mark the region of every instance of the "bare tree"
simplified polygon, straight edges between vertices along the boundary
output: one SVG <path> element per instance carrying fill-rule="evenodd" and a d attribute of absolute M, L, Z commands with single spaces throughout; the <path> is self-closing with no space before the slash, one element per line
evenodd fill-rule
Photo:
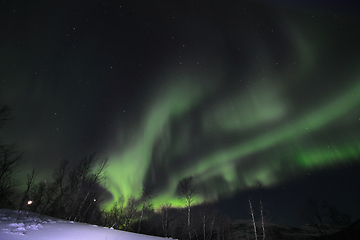
<path fill-rule="evenodd" d="M 220 215 L 220 211 L 216 209 L 215 210 L 213 209 L 210 214 L 208 218 L 210 221 L 208 225 L 209 225 L 208 235 L 208 239 L 211 240 L 213 236 L 214 232 L 215 224 Z"/>
<path fill-rule="evenodd" d="M 124 198 L 122 195 L 118 200 L 113 206 L 110 211 L 104 212 L 105 219 L 103 224 L 108 227 L 111 227 L 117 229 L 123 228 L 125 216 L 125 203 Z"/>
<path fill-rule="evenodd" d="M 69 162 L 66 160 L 62 160 L 59 165 L 59 167 L 55 169 L 53 173 L 54 185 L 55 190 L 54 195 L 55 195 L 51 204 L 50 205 L 44 212 L 48 213 L 53 216 L 62 218 L 64 213 L 65 198 L 66 192 L 70 189 L 68 188 L 70 187 L 65 185 L 65 178 L 68 171 L 69 170 L 68 165 Z"/>
<path fill-rule="evenodd" d="M 10 198 L 13 193 L 15 189 L 20 183 L 18 180 L 14 180 L 13 175 L 23 154 L 16 150 L 15 145 L 0 145 L 0 206 L 5 207 L 12 205 Z"/>
<path fill-rule="evenodd" d="M 320 235 L 325 236 L 327 235 L 326 226 L 325 228 L 324 222 L 326 217 L 326 213 L 324 208 L 322 204 L 318 201 L 312 198 L 308 198 L 305 207 L 301 210 L 300 215 L 301 218 L 307 223 L 311 226 L 316 228 L 318 231 Z"/>
<path fill-rule="evenodd" d="M 217 238 L 218 240 L 222 239 L 223 240 L 227 239 L 231 239 L 231 221 L 228 216 L 222 215 L 221 217 L 220 215 L 220 220 L 218 221 L 217 228 Z"/>
<path fill-rule="evenodd" d="M 123 230 L 128 231 L 130 231 L 132 222 L 136 211 L 136 205 L 135 198 L 131 196 L 130 196 L 126 204 L 125 211 L 125 218 L 123 226 Z"/>
<path fill-rule="evenodd" d="M 43 203 L 45 198 L 46 186 L 46 182 L 42 181 L 35 185 L 31 190 L 30 196 L 33 202 L 30 207 L 30 210 L 33 212 L 37 212 L 37 210 Z"/>
<path fill-rule="evenodd" d="M 300 215 L 303 221 L 307 223 L 311 226 L 317 229 L 320 235 L 327 236 L 329 232 L 325 223 L 329 223 L 335 225 L 339 230 L 343 230 L 350 225 L 351 221 L 350 215 L 343 213 L 339 212 L 335 206 L 324 200 L 320 201 L 312 198 L 308 198 L 305 207 L 301 210 Z"/>
<path fill-rule="evenodd" d="M 249 205 L 250 211 L 250 212 L 252 219 L 254 231 L 255 240 L 257 240 L 257 233 L 256 224 L 255 220 L 254 213 L 251 200 L 251 196 L 249 193 L 248 198 Z"/>
<path fill-rule="evenodd" d="M 166 204 L 161 206 L 162 225 L 163 233 L 164 237 L 168 237 L 169 220 L 169 211 L 171 207 L 171 202 L 170 204 Z"/>
<path fill-rule="evenodd" d="M 259 203 L 261 219 L 262 229 L 263 240 L 265 240 L 265 225 L 264 214 L 263 197 L 263 190 L 261 182 L 258 182 L 259 188 L 259 195 L 260 193 L 259 199 Z"/>
<path fill-rule="evenodd" d="M 187 208 L 187 224 L 189 240 L 191 240 L 191 206 L 193 202 L 195 199 L 194 198 L 196 191 L 194 187 L 192 185 L 193 181 L 193 177 L 186 177 L 179 182 L 180 190 L 179 188 L 180 192 L 179 192 L 181 199 L 182 197 L 185 201 L 185 204 Z"/>
<path fill-rule="evenodd" d="M 142 207 L 139 220 L 138 233 L 140 233 L 141 225 L 142 220 L 144 215 L 145 210 L 151 208 L 151 204 L 150 201 L 153 196 L 154 192 L 154 186 L 150 185 L 145 185 L 142 190 L 142 194 L 141 199 L 142 203 Z"/>
<path fill-rule="evenodd" d="M 220 216 L 220 211 L 212 206 L 207 204 L 205 202 L 201 204 L 199 213 L 200 215 L 200 219 L 202 231 L 203 238 L 204 240 L 208 239 L 211 240 L 214 234 L 214 228 L 215 230 L 217 220 Z"/>
<path fill-rule="evenodd" d="M 51 182 L 46 184 L 46 190 L 44 194 L 45 194 L 44 201 L 44 203 L 41 210 L 40 211 L 41 214 L 43 214 L 48 211 L 49 211 L 49 207 L 51 207 L 54 202 L 56 198 L 57 186 L 55 182 Z"/>
<path fill-rule="evenodd" d="M 81 218 L 87 213 L 86 207 L 84 212 L 85 204 L 93 204 L 95 199 L 99 196 L 98 187 L 101 182 L 105 179 L 105 169 L 107 166 L 107 158 L 103 159 L 100 163 L 95 171 L 93 173 L 93 169 L 96 161 L 95 154 L 82 158 L 78 165 L 69 173 L 69 178 L 70 190 L 68 194 L 68 202 L 67 204 L 69 220 L 80 221 L 85 221 Z"/>
<path fill-rule="evenodd" d="M 13 201 L 10 199 L 13 195 L 17 186 L 20 185 L 20 181 L 16 179 L 15 180 L 13 175 L 18 166 L 18 164 L 23 154 L 16 149 L 14 144 L 3 144 L 0 138 L 0 207 L 15 207 Z M 6 105 L 0 104 L 0 130 L 5 123 L 5 122 L 9 120 L 10 112 L 10 108 Z"/>
<path fill-rule="evenodd" d="M 87 187 L 85 191 L 85 196 L 82 201 L 81 203 L 78 211 L 79 213 L 84 210 L 85 203 L 87 202 L 87 208 L 85 208 L 84 215 L 87 213 L 93 203 L 96 202 L 96 199 L 100 194 L 96 188 L 98 185 L 102 183 L 105 179 L 105 170 L 107 166 L 108 158 L 104 158 L 100 163 L 94 173 L 90 174 L 90 179 L 89 177 Z M 91 200 L 92 197 L 93 200 Z"/>
<path fill-rule="evenodd" d="M 32 188 L 34 181 L 36 177 L 36 173 L 34 168 L 32 171 L 32 172 L 27 174 L 27 187 L 24 193 L 24 195 L 20 203 L 19 207 L 19 211 L 21 210 L 24 204 L 27 199 L 29 200 L 29 193 L 31 188 Z"/>
<path fill-rule="evenodd" d="M 67 206 L 68 208 L 69 220 L 74 220 L 78 219 L 78 216 L 81 203 L 81 197 L 83 196 L 84 188 L 91 172 L 94 162 L 94 155 L 90 155 L 92 156 L 87 156 L 83 157 L 77 165 L 69 174 L 69 181 L 70 189 L 68 201 Z"/>
<path fill-rule="evenodd" d="M 201 219 L 203 234 L 203 239 L 206 240 L 206 234 L 207 224 L 209 220 L 208 219 L 208 211 L 207 207 L 205 203 L 203 203 L 202 206 L 202 211 L 200 211 Z"/>
<path fill-rule="evenodd" d="M 351 216 L 348 214 L 339 212 L 337 208 L 334 205 L 324 201 L 324 206 L 326 209 L 328 218 L 329 218 L 331 223 L 339 228 L 339 230 L 343 230 L 350 226 L 351 222 Z"/>
<path fill-rule="evenodd" d="M 112 227 L 116 229 L 120 229 L 125 231 L 129 231 L 131 230 L 132 222 L 136 212 L 137 208 L 135 198 L 131 196 L 126 200 L 123 196 L 121 196 L 118 201 L 114 204 L 110 211 L 108 211 L 104 212 L 104 220 L 103 224 L 108 227 Z"/>

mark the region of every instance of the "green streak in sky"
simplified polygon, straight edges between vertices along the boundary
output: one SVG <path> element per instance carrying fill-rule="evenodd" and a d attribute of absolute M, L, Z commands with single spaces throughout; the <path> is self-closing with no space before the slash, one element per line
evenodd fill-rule
<path fill-rule="evenodd" d="M 325 144 L 315 147 L 307 142 L 328 129 L 343 125 L 343 117 L 353 125 L 358 119 L 351 119 L 351 111 L 358 111 L 360 104 L 360 73 L 350 80 L 354 85 L 325 102 L 318 102 L 292 117 L 297 107 L 292 105 L 291 96 L 286 96 L 286 88 L 275 80 L 271 83 L 264 77 L 257 77 L 254 84 L 249 84 L 248 88 L 220 99 L 213 106 L 206 106 L 201 120 L 198 125 L 202 134 L 221 144 L 221 139 L 231 135 L 233 140 L 229 143 L 217 147 L 198 144 L 202 148 L 209 148 L 198 155 L 192 155 L 192 149 L 197 150 L 193 145 L 191 129 L 186 127 L 186 120 L 181 122 L 178 130 L 183 130 L 178 139 L 174 139 L 170 128 L 172 123 L 185 119 L 188 113 L 202 104 L 205 96 L 214 88 L 213 83 L 205 84 L 190 78 L 183 78 L 171 83 L 168 88 L 157 91 L 154 102 L 149 102 L 149 108 L 137 130 L 134 134 L 136 140 L 130 146 L 120 150 L 109 156 L 111 162 L 108 171 L 108 189 L 113 195 L 113 201 L 106 204 L 107 209 L 121 196 L 133 196 L 138 198 L 146 177 L 152 177 L 150 165 L 155 161 L 165 169 L 167 178 L 166 184 L 152 201 L 155 207 L 168 203 L 175 207 L 180 207 L 185 204 L 175 195 L 179 181 L 186 177 L 193 176 L 195 186 L 202 190 L 196 195 L 196 202 L 216 200 L 220 196 L 230 194 L 236 191 L 256 186 L 260 180 L 264 186 L 271 186 L 289 178 L 296 177 L 298 173 L 358 159 L 360 155 L 360 138 L 350 139 L 339 144 Z M 285 74 L 290 81 L 303 80 L 315 66 L 318 57 L 299 32 L 289 24 L 290 37 L 297 45 L 302 57 L 297 67 L 287 66 L 289 72 Z M 183 160 L 184 164 L 177 163 L 180 169 L 173 170 L 172 163 L 174 154 L 177 160 Z M 349 130 L 341 133 L 345 138 L 357 131 Z M 156 154 L 164 154 L 164 157 L 154 157 L 155 144 L 157 150 Z M 167 149 L 171 152 L 170 157 L 164 153 Z"/>
<path fill-rule="evenodd" d="M 360 75 L 353 80 L 358 83 L 353 86 L 344 94 L 321 107 L 309 110 L 305 116 L 274 130 L 227 148 L 217 151 L 213 151 L 207 156 L 198 161 L 173 178 L 174 183 L 178 180 L 190 175 L 204 183 L 215 176 L 222 176 L 230 186 L 231 190 L 237 190 L 255 186 L 259 180 L 265 185 L 271 185 L 279 181 L 278 173 L 281 168 L 281 163 L 284 162 L 292 168 L 299 168 L 306 169 L 318 165 L 325 166 L 335 161 L 345 161 L 360 156 L 359 147 L 359 142 L 340 148 L 334 148 L 332 153 L 312 154 L 308 153 L 301 156 L 296 159 L 266 159 L 262 166 L 253 169 L 240 176 L 234 172 L 233 165 L 241 163 L 245 158 L 251 155 L 274 147 L 278 147 L 294 140 L 305 137 L 311 137 L 311 134 L 329 125 L 334 123 L 349 112 L 357 109 L 360 103 L 360 98 L 359 94 L 360 90 Z"/>
<path fill-rule="evenodd" d="M 331 164 L 337 164 L 340 162 L 345 161 L 354 160 L 360 156 L 360 142 L 355 142 L 353 143 L 349 143 L 343 146 L 337 147 L 339 146 L 327 146 L 322 148 L 308 149 L 301 149 L 296 157 L 296 160 L 302 168 L 315 168 L 320 167 Z"/>
<path fill-rule="evenodd" d="M 207 111 L 203 119 L 203 127 L 204 131 L 243 131 L 249 128 L 271 122 L 275 122 L 284 117 L 287 109 L 286 103 L 281 96 L 281 92 L 278 87 L 263 84 L 263 86 L 258 85 L 250 89 L 247 93 L 243 94 L 239 93 L 238 95 L 230 97 L 223 101 L 210 111 Z"/>
<path fill-rule="evenodd" d="M 145 118 L 144 126 L 139 126 L 140 130 L 138 134 L 138 141 L 125 151 L 114 155 L 110 156 L 111 162 L 111 167 L 107 170 L 109 178 L 107 189 L 112 193 L 114 198 L 112 203 L 107 204 L 108 207 L 121 196 L 129 196 L 138 197 L 142 189 L 144 178 L 148 170 L 152 155 L 153 145 L 159 139 L 168 143 L 167 135 L 169 134 L 169 124 L 172 119 L 180 116 L 193 108 L 204 96 L 204 87 L 197 83 L 183 79 L 179 79 L 178 83 L 171 86 L 164 90 L 164 94 L 158 96 L 156 102 L 152 104 L 152 107 Z"/>
<path fill-rule="evenodd" d="M 186 167 L 182 166 L 179 170 L 168 175 L 169 179 L 166 187 L 159 192 L 153 202 L 156 207 L 166 203 L 171 203 L 175 207 L 180 207 L 184 204 L 176 195 L 176 189 L 180 180 L 185 177 L 193 176 L 195 186 L 202 186 L 204 192 L 197 194 L 197 202 L 216 200 L 219 196 L 229 194 L 242 189 L 256 186 L 259 180 L 267 187 L 278 183 L 283 180 L 296 176 L 299 172 L 327 166 L 353 160 L 360 156 L 360 141 L 356 139 L 340 146 L 334 144 L 325 149 L 302 147 L 302 141 L 311 140 L 312 135 L 322 131 L 327 127 L 336 127 L 342 118 L 359 107 L 360 101 L 360 76 L 356 76 L 353 82 L 357 83 L 338 97 L 327 103 L 311 108 L 297 118 L 284 123 L 264 133 L 258 131 L 255 137 L 235 142 L 229 147 L 209 149 L 207 155 L 191 160 L 191 164 Z M 169 127 L 171 120 L 181 117 L 192 108 L 199 104 L 204 95 L 200 85 L 187 83 L 172 87 L 153 104 L 142 127 L 143 131 L 139 135 L 138 142 L 125 151 L 111 157 L 111 167 L 108 171 L 109 179 L 108 188 L 114 197 L 114 202 L 121 196 L 130 196 L 139 197 L 145 178 L 149 170 L 154 143 L 160 140 L 167 146 L 163 148 L 171 147 Z M 229 122 L 224 121 L 223 129 L 241 129 L 241 124 L 237 123 L 229 126 Z M 258 126 L 264 124 L 262 120 L 253 125 L 244 123 L 247 130 L 256 130 Z M 279 107 L 282 109 L 278 121 L 284 122 L 287 116 L 284 107 Z M 171 167 L 171 159 L 160 164 Z M 276 109 L 276 100 L 272 103 L 265 103 L 266 107 L 273 104 Z M 279 117 L 275 116 L 266 119 L 271 122 Z M 273 151 L 281 151 L 281 154 L 266 154 Z M 213 180 L 221 178 L 222 183 Z M 265 96 L 262 101 L 267 102 L 267 97 Z M 258 153 L 263 153 L 260 157 L 256 157 Z M 291 142 L 298 147 L 290 146 Z M 212 117 L 208 112 L 206 116 Z M 270 92 L 268 96 L 274 96 Z M 262 106 L 261 100 L 258 105 Z M 354 119 L 350 122 L 358 121 Z M 227 115 L 228 111 L 223 112 Z M 106 206 L 110 207 L 111 203 Z"/>

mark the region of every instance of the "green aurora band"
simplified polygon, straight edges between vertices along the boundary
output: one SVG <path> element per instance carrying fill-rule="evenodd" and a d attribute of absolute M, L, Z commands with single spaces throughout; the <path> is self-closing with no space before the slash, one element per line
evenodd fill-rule
<path fill-rule="evenodd" d="M 327 126 L 332 124 L 350 112 L 359 107 L 360 101 L 360 73 L 354 80 L 359 83 L 353 86 L 341 96 L 329 103 L 310 111 L 305 116 L 266 133 L 246 140 L 225 148 L 210 150 L 207 155 L 170 174 L 170 178 L 166 188 L 161 191 L 154 200 L 155 206 L 170 202 L 174 206 L 181 206 L 182 202 L 177 198 L 176 191 L 179 180 L 188 176 L 193 176 L 196 184 L 199 188 L 204 187 L 203 193 L 198 195 L 198 202 L 205 200 L 216 200 L 219 196 L 229 194 L 239 190 L 255 186 L 259 180 L 266 186 L 271 186 L 306 171 L 354 160 L 360 156 L 360 140 L 355 134 L 344 143 L 325 146 L 325 142 L 322 148 L 315 148 L 307 146 L 303 147 L 294 140 L 321 130 Z M 108 171 L 109 179 L 109 184 L 108 188 L 114 197 L 114 201 L 121 196 L 130 196 L 139 197 L 151 160 L 154 143 L 160 138 L 169 148 L 169 127 L 171 119 L 175 118 L 187 113 L 190 109 L 199 103 L 203 95 L 199 87 L 184 84 L 183 86 L 176 86 L 166 97 L 166 101 L 160 101 L 149 115 L 148 120 L 144 125 L 144 135 L 133 147 L 117 156 L 111 156 L 111 167 Z M 286 156 L 277 158 L 276 154 L 265 156 L 240 174 L 236 169 L 251 155 L 270 149 L 279 145 L 287 145 Z M 213 180 L 220 177 L 226 185 L 216 188 Z M 265 120 L 273 120 L 273 116 L 268 116 L 265 112 L 263 116 Z M 168 161 L 160 164 L 171 165 Z M 113 202 L 109 202 L 107 206 L 111 206 Z M 258 124 L 255 124 L 252 128 L 256 128 Z M 292 147 L 288 142 L 294 143 Z M 224 130 L 230 127 L 224 126 Z M 282 112 L 277 110 L 273 112 Z"/>
<path fill-rule="evenodd" d="M 107 170 L 109 177 L 109 182 L 108 190 L 113 194 L 115 202 L 121 196 L 130 197 L 128 196 L 140 197 L 137 195 L 141 192 L 146 173 L 151 162 L 151 153 L 153 150 L 153 144 L 160 138 L 165 144 L 168 138 L 166 130 L 169 128 L 169 119 L 180 116 L 190 108 L 199 102 L 203 94 L 203 90 L 198 86 L 191 85 L 191 82 L 182 81 L 182 82 L 166 92 L 166 95 L 159 99 L 154 105 L 152 111 L 150 111 L 142 128 L 143 132 L 138 141 L 133 144 L 125 153 L 121 153 L 117 156 L 111 156 L 111 167 Z M 168 199 L 165 194 L 162 198 Z M 110 207 L 112 204 L 108 204 Z"/>
<path fill-rule="evenodd" d="M 153 202 L 155 207 L 170 202 L 175 208 L 183 205 L 176 193 L 179 181 L 185 177 L 193 176 L 195 186 L 199 191 L 196 202 L 215 201 L 221 197 L 230 195 L 238 191 L 257 186 L 259 180 L 265 186 L 273 186 L 289 179 L 294 178 L 305 172 L 358 160 L 360 155 L 360 136 L 358 131 L 350 128 L 360 120 L 352 111 L 360 109 L 360 73 L 353 73 L 353 78 L 347 80 L 349 86 L 330 101 L 326 100 L 316 103 L 305 111 L 297 113 L 295 117 L 289 117 L 292 101 L 283 96 L 286 89 L 274 81 L 270 84 L 255 84 L 245 92 L 241 91 L 216 101 L 216 105 L 202 110 L 203 103 L 207 103 L 215 90 L 214 83 L 205 83 L 192 79 L 191 75 L 174 80 L 168 89 L 158 94 L 137 130 L 135 134 L 135 141 L 125 144 L 122 150 L 113 152 L 110 156 L 110 166 L 108 170 L 107 189 L 113 194 L 113 200 L 106 203 L 103 207 L 108 208 L 121 196 L 139 198 L 144 183 L 161 185 Z M 289 27 L 292 31 L 292 35 L 298 47 L 308 61 L 304 61 L 298 66 L 296 79 L 302 79 L 310 71 L 316 61 L 316 55 L 294 27 Z M 201 138 L 192 137 L 189 119 L 193 110 L 199 112 Z M 217 148 L 206 144 L 206 138 L 220 141 L 229 136 L 233 137 L 232 143 L 220 144 Z M 340 137 L 329 137 L 327 133 L 335 130 L 339 129 Z M 199 155 L 190 153 L 198 146 L 205 148 Z M 172 129 L 175 123 L 181 134 L 175 138 Z M 152 165 L 162 166 L 161 172 L 156 172 Z M 162 175 L 164 180 L 160 184 L 158 175 Z M 268 79 L 258 75 L 257 79 Z"/>

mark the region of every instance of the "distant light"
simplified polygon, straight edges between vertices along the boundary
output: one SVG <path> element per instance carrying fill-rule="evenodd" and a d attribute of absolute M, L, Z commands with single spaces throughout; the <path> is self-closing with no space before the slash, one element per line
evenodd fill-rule
<path fill-rule="evenodd" d="M 96 199 L 93 200 L 96 201 Z"/>
<path fill-rule="evenodd" d="M 30 205 L 34 202 L 31 200 L 30 200 L 26 203 L 29 205 Z"/>

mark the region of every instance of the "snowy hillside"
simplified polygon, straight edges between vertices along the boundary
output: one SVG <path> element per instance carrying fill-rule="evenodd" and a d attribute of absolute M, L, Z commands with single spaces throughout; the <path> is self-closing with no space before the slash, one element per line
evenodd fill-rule
<path fill-rule="evenodd" d="M 25 240 L 42 240 L 49 239 L 56 240 L 65 239 L 70 240 L 74 239 L 79 240 L 83 239 L 90 240 L 148 240 L 165 239 L 163 238 L 143 235 L 106 228 L 93 225 L 63 220 L 45 216 L 41 216 L 38 214 L 25 211 L 20 212 L 13 210 L 0 209 L 0 240 L 14 240 L 20 239 Z"/>

